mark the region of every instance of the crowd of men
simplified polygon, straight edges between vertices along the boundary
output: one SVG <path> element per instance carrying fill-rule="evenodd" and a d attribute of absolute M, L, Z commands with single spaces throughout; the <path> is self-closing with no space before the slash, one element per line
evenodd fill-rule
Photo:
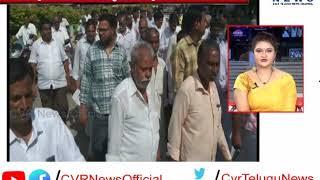
<path fill-rule="evenodd" d="M 179 24 L 180 15 L 172 12 L 167 20 L 159 9 L 142 14 L 137 7 L 132 13 L 120 12 L 116 16 L 110 14 L 92 15 L 81 20 L 80 35 L 73 52 L 67 22 L 62 16 L 57 16 L 50 20 L 42 20 L 39 27 L 40 37 L 35 41 L 36 32 L 35 27 L 26 22 L 16 34 L 16 38 L 23 37 L 25 45 L 29 43 L 31 51 L 28 63 L 21 61 L 10 61 L 10 161 L 85 161 L 65 124 L 69 110 L 66 92 L 78 93 L 79 120 L 86 128 L 90 141 L 89 148 L 90 160 L 99 161 L 158 161 L 162 160 L 187 161 L 201 161 L 232 160 L 230 149 L 230 135 L 232 129 L 233 145 L 240 148 L 243 129 L 250 127 L 251 135 L 256 135 L 256 116 L 235 116 L 234 119 L 251 119 L 252 121 L 242 121 L 231 127 L 232 116 L 227 113 L 227 86 L 227 61 L 226 22 L 212 17 L 202 6 L 191 6 L 183 15 L 181 26 Z M 38 91 L 43 108 L 31 108 Z M 241 160 L 256 160 L 256 153 L 251 153 Z M 250 144 L 249 150 L 255 149 L 256 145 Z M 250 143 L 256 143 L 256 139 L 252 138 Z M 216 153 L 219 146 L 221 153 Z"/>

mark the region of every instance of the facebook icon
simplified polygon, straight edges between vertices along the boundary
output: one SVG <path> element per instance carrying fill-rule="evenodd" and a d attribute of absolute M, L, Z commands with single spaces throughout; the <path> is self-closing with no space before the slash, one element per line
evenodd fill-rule
<path fill-rule="evenodd" d="M 49 174 L 45 171 L 41 169 L 40 169 L 33 171 L 29 176 L 29 180 L 50 180 L 50 178 Z"/>

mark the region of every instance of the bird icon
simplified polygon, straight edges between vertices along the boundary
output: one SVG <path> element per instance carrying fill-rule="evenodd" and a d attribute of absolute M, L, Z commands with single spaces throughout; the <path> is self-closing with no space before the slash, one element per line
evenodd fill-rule
<path fill-rule="evenodd" d="M 204 174 L 205 169 L 203 168 L 198 169 L 200 170 L 195 169 L 195 179 L 197 180 L 201 180 Z"/>

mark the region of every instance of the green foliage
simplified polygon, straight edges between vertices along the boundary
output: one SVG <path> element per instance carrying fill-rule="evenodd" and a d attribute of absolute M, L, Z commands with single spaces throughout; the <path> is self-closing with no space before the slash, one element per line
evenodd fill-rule
<path fill-rule="evenodd" d="M 51 19 L 60 12 L 67 19 L 70 24 L 78 24 L 82 14 L 84 14 L 81 9 L 77 8 L 76 8 L 72 5 L 63 5 L 65 6 L 59 5 L 12 5 L 10 6 L 9 15 L 9 21 L 10 35 L 14 35 L 24 23 L 26 17 L 31 17 L 33 23 L 36 25 L 37 29 L 39 29 L 39 24 L 42 19 Z"/>
<path fill-rule="evenodd" d="M 9 23 L 10 33 L 9 31 L 10 36 L 15 35 L 18 31 L 20 27 L 24 24 L 26 17 L 31 17 L 33 22 L 39 30 L 39 24 L 42 19 L 51 19 L 60 12 L 68 21 L 70 25 L 77 26 L 79 23 L 79 21 L 83 15 L 96 11 L 98 13 L 104 13 L 109 12 L 107 13 L 115 14 L 121 11 L 129 12 L 133 7 L 138 7 L 141 9 L 147 9 L 152 8 L 152 4 L 140 4 L 142 5 L 135 4 L 131 5 L 129 4 L 125 5 L 103 4 L 80 5 L 78 4 L 56 5 L 50 4 L 44 5 L 28 4 L 26 5 L 23 4 L 19 5 L 10 5 L 9 16 Z"/>

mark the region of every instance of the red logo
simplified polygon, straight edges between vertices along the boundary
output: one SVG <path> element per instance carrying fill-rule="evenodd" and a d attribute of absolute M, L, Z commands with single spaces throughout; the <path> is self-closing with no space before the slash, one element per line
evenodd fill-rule
<path fill-rule="evenodd" d="M 8 172 L 4 172 L 2 175 L 2 180 L 25 180 L 25 173 L 22 171 L 6 171 Z"/>

